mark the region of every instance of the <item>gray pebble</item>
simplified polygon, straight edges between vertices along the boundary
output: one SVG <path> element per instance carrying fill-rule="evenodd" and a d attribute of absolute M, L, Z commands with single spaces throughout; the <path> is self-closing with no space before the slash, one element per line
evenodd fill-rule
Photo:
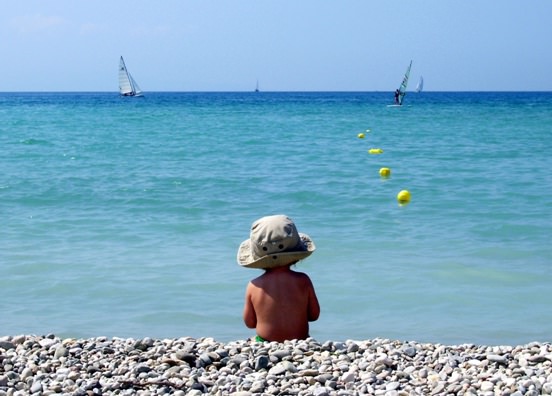
<path fill-rule="evenodd" d="M 259 356 L 258 356 L 255 361 L 255 367 L 254 365 L 255 371 L 258 371 L 263 369 L 266 369 L 268 366 L 270 361 L 268 357 L 269 356 L 263 355 Z"/>
<path fill-rule="evenodd" d="M 13 342 L 2 340 L 0 340 L 0 349 L 2 349 L 7 351 L 13 349 L 15 349 L 15 345 Z"/>
<path fill-rule="evenodd" d="M 37 382 L 33 382 L 30 388 L 30 392 L 33 393 L 35 393 L 42 392 L 43 388 L 42 383 L 39 381 L 35 381 Z"/>
<path fill-rule="evenodd" d="M 490 354 L 485 357 L 490 361 L 502 364 L 506 364 L 508 361 L 508 360 L 507 356 L 503 355 Z"/>

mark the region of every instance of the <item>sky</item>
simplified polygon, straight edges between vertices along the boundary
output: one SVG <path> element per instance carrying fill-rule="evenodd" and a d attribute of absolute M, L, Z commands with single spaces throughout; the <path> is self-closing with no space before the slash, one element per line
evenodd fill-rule
<path fill-rule="evenodd" d="M 18 0 L 3 2 L 0 14 L 0 91 L 118 91 L 117 75 L 119 56 L 124 56 L 127 67 L 143 91 L 252 91 L 258 81 L 260 91 L 394 91 L 400 83 L 409 62 L 413 60 L 409 90 L 413 89 L 420 75 L 424 77 L 426 91 L 552 91 L 552 0 L 282 0 Z"/>

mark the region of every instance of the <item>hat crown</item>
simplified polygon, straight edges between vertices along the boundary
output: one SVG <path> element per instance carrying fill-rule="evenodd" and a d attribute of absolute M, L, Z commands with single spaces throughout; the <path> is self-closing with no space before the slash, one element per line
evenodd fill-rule
<path fill-rule="evenodd" d="M 251 228 L 250 239 L 252 242 L 252 253 L 257 258 L 276 253 L 298 250 L 305 250 L 301 243 L 300 237 L 295 225 L 291 219 L 284 215 L 265 216 L 253 223 Z"/>
<path fill-rule="evenodd" d="M 250 232 L 250 238 L 242 242 L 238 248 L 237 257 L 238 264 L 244 267 L 253 268 L 268 269 L 293 264 L 307 257 L 313 253 L 316 247 L 314 243 L 310 237 L 306 234 L 298 232 L 296 227 L 292 220 L 285 215 L 264 216 L 252 224 Z"/>

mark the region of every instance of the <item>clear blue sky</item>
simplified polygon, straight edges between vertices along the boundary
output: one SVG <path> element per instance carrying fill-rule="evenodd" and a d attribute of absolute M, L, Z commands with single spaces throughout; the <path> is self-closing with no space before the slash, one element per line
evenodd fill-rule
<path fill-rule="evenodd" d="M 424 76 L 426 90 L 440 91 L 499 90 L 552 90 L 552 0 L 546 0 L 422 0 L 159 0 L 18 0 L 3 2 L 0 14 L 0 91 L 117 91 L 118 56 L 124 55 L 127 66 L 144 91 L 252 91 L 258 79 L 261 91 L 392 91 L 398 86 L 409 61 L 413 60 L 409 89 L 413 89 L 419 75 Z"/>

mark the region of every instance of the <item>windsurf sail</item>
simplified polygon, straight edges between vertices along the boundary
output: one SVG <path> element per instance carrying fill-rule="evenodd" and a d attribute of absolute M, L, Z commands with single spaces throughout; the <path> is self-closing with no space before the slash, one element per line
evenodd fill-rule
<path fill-rule="evenodd" d="M 405 96 L 409 78 L 411 68 L 412 64 L 412 61 L 411 61 L 406 71 L 401 84 L 395 95 L 396 96 L 395 100 L 397 105 L 402 105 Z"/>

